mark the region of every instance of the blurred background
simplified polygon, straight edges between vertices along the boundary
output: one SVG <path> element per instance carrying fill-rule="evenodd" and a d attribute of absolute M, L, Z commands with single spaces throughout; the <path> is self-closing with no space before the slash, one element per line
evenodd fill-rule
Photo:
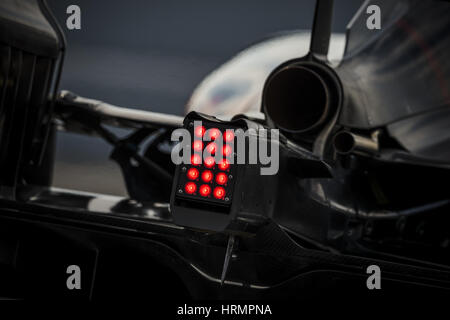
<path fill-rule="evenodd" d="M 274 33 L 290 30 L 311 29 L 315 0 L 239 0 L 216 1 L 206 0 L 177 1 L 169 0 L 129 0 L 125 1 L 91 0 L 47 0 L 64 31 L 67 39 L 67 52 L 60 87 L 84 96 L 127 107 L 181 115 L 192 91 L 205 76 L 241 50 Z M 65 133 L 58 133 L 54 186 L 117 195 L 127 195 L 119 167 L 108 159 L 111 148 L 100 139 Z M 333 32 L 345 32 L 345 27 L 364 0 L 336 0 L 334 5 Z M 70 30 L 66 29 L 67 6 L 77 4 L 81 10 L 81 30 Z"/>

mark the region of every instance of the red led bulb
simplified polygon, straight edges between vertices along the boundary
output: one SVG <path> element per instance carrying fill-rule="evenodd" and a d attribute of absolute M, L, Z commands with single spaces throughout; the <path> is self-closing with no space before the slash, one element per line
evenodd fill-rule
<path fill-rule="evenodd" d="M 212 181 L 213 177 L 213 173 L 210 170 L 206 170 L 202 172 L 202 179 L 203 181 L 208 183 L 208 182 Z"/>
<path fill-rule="evenodd" d="M 221 135 L 221 131 L 220 130 L 216 128 L 213 128 L 208 130 L 208 136 L 211 140 L 215 140 Z"/>
<path fill-rule="evenodd" d="M 195 126 L 194 132 L 195 136 L 200 137 L 198 138 L 202 138 L 206 130 L 204 126 L 197 126 L 196 128 Z"/>
<path fill-rule="evenodd" d="M 230 145 L 224 145 L 223 148 L 223 154 L 224 156 L 228 156 L 231 155 L 232 151 L 232 149 Z"/>
<path fill-rule="evenodd" d="M 224 140 L 227 142 L 231 142 L 233 141 L 235 136 L 233 130 L 226 130 L 224 137 Z"/>
<path fill-rule="evenodd" d="M 194 168 L 190 168 L 187 173 L 188 178 L 192 180 L 196 180 L 199 176 L 199 172 L 198 170 Z"/>
<path fill-rule="evenodd" d="M 227 175 L 225 173 L 221 172 L 216 175 L 216 179 L 215 179 L 217 184 L 223 185 L 227 183 L 228 179 Z"/>
<path fill-rule="evenodd" d="M 201 156 L 198 154 L 193 154 L 191 157 L 191 164 L 194 165 L 200 165 L 202 162 Z"/>
<path fill-rule="evenodd" d="M 220 187 L 216 187 L 214 190 L 213 194 L 216 199 L 223 199 L 226 193 L 224 188 Z"/>
<path fill-rule="evenodd" d="M 195 140 L 193 143 L 193 147 L 194 151 L 201 152 L 203 149 L 203 142 L 199 140 Z"/>
<path fill-rule="evenodd" d="M 213 157 L 207 157 L 204 162 L 205 167 L 210 168 L 211 168 L 215 165 L 215 161 Z"/>
<path fill-rule="evenodd" d="M 223 170 L 227 170 L 228 169 L 230 164 L 229 163 L 227 159 L 224 159 L 220 161 L 218 165 L 219 169 Z"/>
<path fill-rule="evenodd" d="M 199 190 L 200 195 L 204 197 L 208 196 L 211 192 L 211 187 L 208 185 L 202 185 Z"/>
<path fill-rule="evenodd" d="M 185 192 L 189 194 L 194 194 L 197 188 L 196 184 L 192 182 L 188 182 L 187 184 L 186 182 L 185 188 Z"/>

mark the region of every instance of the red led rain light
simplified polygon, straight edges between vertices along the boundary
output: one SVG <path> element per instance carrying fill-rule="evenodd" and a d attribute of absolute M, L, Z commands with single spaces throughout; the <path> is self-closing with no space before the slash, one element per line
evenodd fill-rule
<path fill-rule="evenodd" d="M 188 207 L 192 210 L 204 210 L 206 204 L 217 207 L 220 212 L 227 212 L 230 210 L 233 198 L 234 188 L 238 175 L 237 173 L 238 167 L 234 165 L 235 156 L 234 143 L 236 139 L 236 133 L 233 128 L 222 123 L 214 124 L 208 121 L 202 122 L 202 125 L 197 125 L 191 120 L 185 124 L 192 138 L 190 148 L 191 153 L 190 158 L 190 163 L 187 163 L 178 168 L 179 176 L 177 181 L 175 199 L 176 205 L 183 207 Z"/>

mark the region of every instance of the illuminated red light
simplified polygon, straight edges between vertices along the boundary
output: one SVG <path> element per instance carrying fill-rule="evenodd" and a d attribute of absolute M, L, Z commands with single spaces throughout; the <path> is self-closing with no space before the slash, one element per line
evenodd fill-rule
<path fill-rule="evenodd" d="M 193 154 L 191 157 L 191 164 L 194 165 L 200 165 L 202 161 L 201 156 L 198 154 Z"/>
<path fill-rule="evenodd" d="M 221 131 L 220 130 L 216 128 L 213 128 L 208 131 L 209 135 L 209 137 L 211 140 L 215 140 L 221 135 Z"/>
<path fill-rule="evenodd" d="M 192 180 L 196 180 L 199 176 L 199 172 L 198 170 L 194 168 L 190 168 L 187 173 L 188 178 Z"/>
<path fill-rule="evenodd" d="M 216 176 L 216 182 L 221 185 L 223 185 L 227 183 L 228 178 L 226 174 L 224 173 L 218 173 Z"/>
<path fill-rule="evenodd" d="M 197 141 L 194 141 L 193 146 L 194 151 L 202 151 L 203 149 L 203 142 L 199 140 L 195 140 Z"/>
<path fill-rule="evenodd" d="M 216 187 L 214 190 L 213 194 L 215 198 L 220 199 L 222 199 L 225 195 L 225 189 L 221 187 Z"/>
<path fill-rule="evenodd" d="M 199 190 L 200 195 L 205 197 L 209 195 L 211 193 L 211 189 L 209 185 L 202 185 Z"/>
<path fill-rule="evenodd" d="M 231 142 L 233 141 L 235 136 L 232 130 L 226 130 L 224 137 L 224 140 L 227 142 Z"/>
<path fill-rule="evenodd" d="M 239 166 L 233 167 L 234 161 L 236 161 L 237 154 L 234 146 L 240 132 L 228 127 L 227 129 L 223 124 L 206 122 L 195 122 L 191 120 L 186 126 L 193 138 L 190 142 L 191 144 L 187 151 L 190 158 L 190 163 L 184 163 L 176 169 L 180 175 L 177 180 L 176 192 L 175 196 L 185 199 L 178 203 L 183 206 L 190 206 L 189 201 L 193 201 L 192 208 L 194 208 L 194 201 L 203 202 L 212 206 L 216 205 L 225 207 L 231 206 L 235 182 L 239 176 L 235 171 L 239 169 Z M 198 203 L 200 209 L 202 204 Z"/>
<path fill-rule="evenodd" d="M 215 161 L 213 157 L 207 157 L 205 160 L 204 164 L 207 168 L 211 168 L 215 165 Z"/>
<path fill-rule="evenodd" d="M 195 136 L 200 137 L 198 138 L 202 138 L 206 130 L 204 126 L 197 126 L 196 128 L 195 126 L 194 132 Z"/>
<path fill-rule="evenodd" d="M 203 171 L 202 175 L 202 179 L 203 181 L 208 183 L 208 182 L 212 181 L 213 177 L 213 173 L 209 170 L 204 170 L 206 171 Z"/>
<path fill-rule="evenodd" d="M 206 150 L 210 153 L 208 154 L 214 155 L 216 151 L 217 147 L 215 143 L 211 143 L 207 145 Z"/>
<path fill-rule="evenodd" d="M 230 145 L 224 145 L 223 148 L 223 154 L 224 156 L 228 156 L 231 155 L 232 151 L 232 149 Z"/>
<path fill-rule="evenodd" d="M 188 182 L 187 184 L 186 182 L 185 188 L 185 192 L 189 194 L 191 194 L 195 193 L 195 192 L 197 188 L 196 184 L 192 182 Z"/>
<path fill-rule="evenodd" d="M 223 170 L 227 170 L 228 169 L 230 164 L 229 163 L 227 159 L 224 159 L 220 161 L 218 165 L 219 169 Z"/>

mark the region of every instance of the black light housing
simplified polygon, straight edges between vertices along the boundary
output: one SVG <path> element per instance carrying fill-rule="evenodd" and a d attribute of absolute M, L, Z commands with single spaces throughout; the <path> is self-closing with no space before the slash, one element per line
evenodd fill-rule
<path fill-rule="evenodd" d="M 235 161 L 226 168 L 222 169 L 216 164 L 211 166 L 207 163 L 197 164 L 180 164 L 176 166 L 171 195 L 170 208 L 175 223 L 179 225 L 199 229 L 221 232 L 253 234 L 258 228 L 276 215 L 278 209 L 289 205 L 283 201 L 286 197 L 283 187 L 287 181 L 300 178 L 311 177 L 329 177 L 329 170 L 326 164 L 315 158 L 304 158 L 304 152 L 299 151 L 288 144 L 284 136 L 280 135 L 278 143 L 279 151 L 279 171 L 273 175 L 261 175 L 261 168 L 265 166 L 259 163 L 255 164 L 240 164 Z M 224 121 L 194 112 L 190 112 L 184 120 L 183 125 L 193 138 L 196 130 L 206 133 L 208 129 L 218 129 L 223 134 L 227 129 L 242 130 L 254 129 L 255 134 L 244 135 L 246 160 L 248 160 L 250 139 L 256 139 L 259 149 L 260 143 L 275 143 L 270 140 L 270 135 L 261 135 L 259 129 L 265 128 L 260 124 L 245 117 L 237 117 L 231 121 Z M 225 140 L 237 142 L 238 137 L 228 135 Z M 201 120 L 203 129 L 197 129 L 193 123 Z M 208 142 L 203 141 L 202 150 L 208 147 Z M 220 197 L 214 197 L 215 189 L 220 193 Z M 209 190 L 202 190 L 202 186 L 209 186 Z M 301 172 L 296 172 L 295 168 L 301 168 Z M 191 151 L 195 148 L 191 145 Z M 234 160 L 237 154 L 233 154 Z"/>
<path fill-rule="evenodd" d="M 229 152 L 229 148 L 236 141 L 236 137 L 227 130 L 248 129 L 248 122 L 243 119 L 232 121 L 222 121 L 212 117 L 192 112 L 184 120 L 183 127 L 189 131 L 192 142 L 190 163 L 184 163 L 177 165 L 174 177 L 170 206 L 175 222 L 180 225 L 202 229 L 218 231 L 223 231 L 236 216 L 240 198 L 236 196 L 239 192 L 239 183 L 235 183 L 244 174 L 245 166 L 236 163 L 236 152 Z M 212 151 L 213 157 L 202 158 L 204 149 Z M 201 127 L 194 124 L 201 121 Z M 222 150 L 217 149 L 222 145 Z M 219 162 L 215 161 L 219 158 Z"/>
<path fill-rule="evenodd" d="M 187 128 L 191 134 L 191 137 L 195 137 L 197 132 L 202 132 L 201 136 L 195 138 L 203 138 L 204 133 L 213 132 L 217 132 L 213 141 L 204 141 L 196 139 L 192 142 L 191 155 L 191 163 L 182 164 L 179 171 L 176 186 L 177 199 L 188 201 L 188 206 L 195 207 L 202 207 L 206 204 L 222 213 L 228 214 L 233 196 L 235 178 L 237 167 L 235 154 L 224 154 L 229 152 L 222 152 L 221 160 L 217 162 L 214 156 L 203 158 L 203 151 L 206 150 L 213 154 L 220 153 L 220 150 L 216 150 L 218 145 L 223 145 L 223 149 L 228 149 L 234 141 L 224 141 L 225 133 L 227 129 L 238 129 L 238 127 L 233 127 L 222 123 L 207 121 L 202 121 L 202 130 L 192 124 L 195 121 L 189 121 Z M 221 144 L 218 139 L 224 140 Z"/>

